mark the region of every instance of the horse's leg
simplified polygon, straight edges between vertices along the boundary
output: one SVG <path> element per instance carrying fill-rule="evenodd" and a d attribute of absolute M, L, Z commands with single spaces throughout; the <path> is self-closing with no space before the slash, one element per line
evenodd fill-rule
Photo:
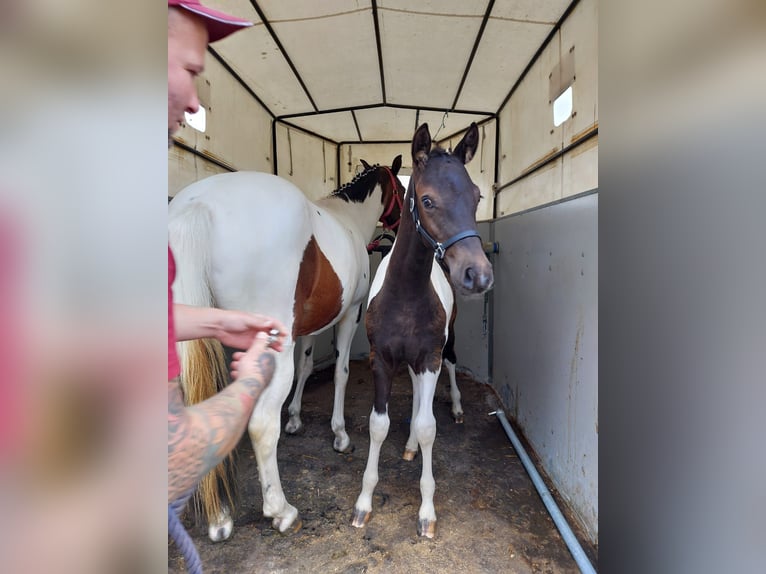
<path fill-rule="evenodd" d="M 418 535 L 432 539 L 436 533 L 436 515 L 433 500 L 435 485 L 432 469 L 432 449 L 436 434 L 436 422 L 433 412 L 433 400 L 439 373 L 426 371 L 417 375 L 417 383 L 421 388 L 419 409 L 416 418 L 412 421 L 421 451 L 422 457 L 422 471 L 420 483 L 422 501 L 419 512 L 418 529 Z"/>
<path fill-rule="evenodd" d="M 410 367 L 408 367 L 413 390 L 412 411 L 410 421 L 410 431 L 403 456 L 403 459 L 412 462 L 417 454 L 418 447 L 418 443 L 416 435 L 414 422 L 419 410 L 420 400 L 420 385 L 416 384 L 416 376 Z"/>
<path fill-rule="evenodd" d="M 315 336 L 304 336 L 299 339 L 299 351 L 298 374 L 295 389 L 292 400 L 288 408 L 289 419 L 285 426 L 285 431 L 290 434 L 295 434 L 303 429 L 303 424 L 300 418 L 300 414 L 303 394 L 306 382 L 313 370 L 313 352 Z"/>
<path fill-rule="evenodd" d="M 280 433 L 280 420 L 281 408 L 290 390 L 294 371 L 293 353 L 294 341 L 287 341 L 283 344 L 284 350 L 279 354 L 277 368 L 270 384 L 263 392 L 257 403 L 249 424 L 248 429 L 255 453 L 262 491 L 264 516 L 273 518 L 272 525 L 282 533 L 292 527 L 295 531 L 301 527 L 297 509 L 288 503 L 282 490 L 277 463 L 277 445 Z"/>
<path fill-rule="evenodd" d="M 457 360 L 454 348 L 455 341 L 454 328 L 454 320 L 455 316 L 453 312 L 453 317 L 449 327 L 448 337 L 443 352 L 443 365 L 446 367 L 450 383 L 450 394 L 452 405 L 451 413 L 453 418 L 456 423 L 461 424 L 464 422 L 464 418 L 461 400 L 461 395 L 457 386 L 455 368 Z"/>
<path fill-rule="evenodd" d="M 373 359 L 373 376 L 375 383 L 375 402 L 371 412 L 369 424 L 370 444 L 367 463 L 363 478 L 362 490 L 356 501 L 352 518 L 352 527 L 362 527 L 368 522 L 371 515 L 373 491 L 377 484 L 379 477 L 378 473 L 379 457 L 382 444 L 388 434 L 390 423 L 388 412 L 388 400 L 390 396 L 393 369 L 387 369 L 381 365 L 379 360 Z"/>
<path fill-rule="evenodd" d="M 335 436 L 333 447 L 338 452 L 347 453 L 354 450 L 345 428 L 344 405 L 346 388 L 349 375 L 349 360 L 351 343 L 356 330 L 361 312 L 360 308 L 351 308 L 340 321 L 338 325 L 336 345 L 337 354 L 334 377 L 334 402 L 331 427 Z"/>

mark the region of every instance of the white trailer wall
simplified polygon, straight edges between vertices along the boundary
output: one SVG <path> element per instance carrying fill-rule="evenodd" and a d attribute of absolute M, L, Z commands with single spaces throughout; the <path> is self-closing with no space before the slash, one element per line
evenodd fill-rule
<path fill-rule="evenodd" d="M 277 153 L 278 175 L 292 182 L 306 194 L 312 200 L 319 199 L 329 194 L 338 187 L 336 183 L 336 145 L 332 143 L 298 129 L 287 126 L 281 123 L 277 123 Z"/>
<path fill-rule="evenodd" d="M 544 470 L 594 543 L 598 541 L 598 505 L 597 234 L 598 195 L 590 192 L 597 189 L 598 120 L 597 85 L 597 0 L 581 0 L 553 37 L 499 113 L 499 179 L 493 235 L 501 250 L 493 259 L 496 283 L 493 293 L 492 380 L 513 421 L 527 439 Z M 560 126 L 553 126 L 551 79 L 560 63 L 573 56 L 573 115 Z"/>
<path fill-rule="evenodd" d="M 200 100 L 207 110 L 207 124 L 205 134 L 187 126 L 183 126 L 175 136 L 181 146 L 173 145 L 168 156 L 168 195 L 173 196 L 181 189 L 192 182 L 229 170 L 251 170 L 272 172 L 271 131 L 271 116 L 249 92 L 212 55 L 207 54 L 205 71 L 198 78 Z M 182 146 L 194 149 L 198 154 L 187 151 Z M 215 161 L 207 161 L 206 156 Z"/>
<path fill-rule="evenodd" d="M 598 126 L 598 25 L 597 0 L 581 0 L 552 39 L 499 114 L 500 132 L 498 182 L 502 186 L 519 178 L 558 153 L 592 133 Z M 498 191 L 496 216 L 499 217 L 551 202 L 598 187 L 598 138 L 595 136 L 531 174 Z M 559 63 L 573 56 L 574 60 L 573 103 L 572 117 L 556 128 L 553 123 L 553 101 L 556 96 L 551 94 L 551 77 Z"/>

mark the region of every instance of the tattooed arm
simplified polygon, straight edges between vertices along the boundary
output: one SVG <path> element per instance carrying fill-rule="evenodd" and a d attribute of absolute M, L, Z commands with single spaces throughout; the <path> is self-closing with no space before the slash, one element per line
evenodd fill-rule
<path fill-rule="evenodd" d="M 264 333 L 258 333 L 248 352 L 235 354 L 235 360 L 232 365 L 232 373 L 237 379 L 218 394 L 191 407 L 185 407 L 179 384 L 172 381 L 168 383 L 168 502 L 174 501 L 195 487 L 201 479 L 235 447 L 244 431 L 260 394 L 270 382 L 276 366 L 275 353 L 268 348 L 268 339 Z"/>

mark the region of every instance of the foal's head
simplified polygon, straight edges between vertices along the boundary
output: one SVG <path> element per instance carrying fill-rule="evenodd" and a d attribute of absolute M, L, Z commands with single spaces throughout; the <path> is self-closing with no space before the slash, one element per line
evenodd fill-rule
<path fill-rule="evenodd" d="M 452 284 L 461 295 L 480 294 L 491 288 L 493 283 L 493 270 L 483 250 L 482 242 L 476 229 L 476 211 L 480 198 L 479 188 L 473 183 L 464 166 L 474 156 L 479 140 L 478 127 L 474 122 L 451 154 L 438 147 L 431 149 L 432 142 L 427 124 L 421 125 L 415 133 L 412 143 L 413 171 L 410 182 L 408 205 L 423 241 L 434 250 L 437 259 L 448 272 Z"/>

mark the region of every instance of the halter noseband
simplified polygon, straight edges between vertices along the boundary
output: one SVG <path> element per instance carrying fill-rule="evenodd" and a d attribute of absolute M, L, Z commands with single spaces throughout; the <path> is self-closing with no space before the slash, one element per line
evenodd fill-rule
<path fill-rule="evenodd" d="M 434 251 L 437 261 L 443 261 L 446 251 L 449 247 L 462 240 L 471 237 L 480 237 L 479 233 L 474 230 L 468 230 L 457 233 L 444 242 L 436 242 L 421 224 L 417 204 L 415 200 L 415 191 L 413 183 L 412 188 L 412 195 L 409 202 L 410 204 L 409 209 L 412 215 L 416 227 L 416 231 L 427 241 Z"/>

